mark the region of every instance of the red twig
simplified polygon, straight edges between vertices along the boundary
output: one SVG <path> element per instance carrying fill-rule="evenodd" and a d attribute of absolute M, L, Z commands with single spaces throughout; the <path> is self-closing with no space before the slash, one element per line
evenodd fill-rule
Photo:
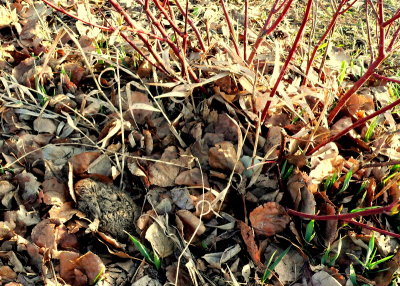
<path fill-rule="evenodd" d="M 337 104 L 333 110 L 329 113 L 328 119 L 328 123 L 332 123 L 334 119 L 339 112 L 350 97 L 367 81 L 374 72 L 377 67 L 383 62 L 386 57 L 385 54 L 380 52 L 377 57 L 368 68 L 364 75 L 356 82 L 354 84 L 339 100 Z"/>
<path fill-rule="evenodd" d="M 225 5 L 224 0 L 220 0 L 220 4 L 223 9 L 224 14 L 226 22 L 228 25 L 228 26 L 232 40 L 232 42 L 234 46 L 236 52 L 238 56 L 240 56 L 239 47 L 237 42 L 232 24 L 229 16 Z"/>
<path fill-rule="evenodd" d="M 378 78 L 386 81 L 393 82 L 400 84 L 400 80 L 389 78 L 385 76 L 384 76 L 374 73 L 373 75 Z"/>
<path fill-rule="evenodd" d="M 307 63 L 307 66 L 304 79 L 302 85 L 306 84 L 307 78 L 316 54 L 318 50 L 318 49 L 325 40 L 330 32 L 332 31 L 337 21 L 337 18 L 345 12 L 346 11 L 342 11 L 343 6 L 350 0 L 342 0 L 339 4 L 325 32 L 319 40 L 317 44 L 315 45 L 310 57 Z M 349 5 L 349 7 L 350 7 L 356 3 L 354 2 Z"/>
<path fill-rule="evenodd" d="M 288 66 L 294 55 L 300 43 L 300 40 L 303 34 L 311 9 L 313 1 L 314 0 L 308 0 L 307 6 L 306 9 L 301 26 L 297 34 L 294 42 L 279 75 L 271 92 L 269 96 L 271 98 L 274 96 L 283 77 L 286 71 Z M 261 117 L 261 123 L 262 121 L 263 123 L 266 118 L 269 107 L 272 101 L 268 100 L 263 110 Z"/>
<path fill-rule="evenodd" d="M 184 11 L 178 0 L 176 0 L 174 1 L 177 6 L 179 10 L 185 18 L 185 22 L 187 18 L 187 20 L 189 24 L 192 28 L 196 35 L 198 42 L 199 40 L 200 48 L 204 51 L 206 51 L 206 48 L 203 40 L 199 31 L 196 26 L 193 22 L 188 16 L 188 13 Z"/>
<path fill-rule="evenodd" d="M 183 57 L 181 52 L 177 46 L 172 42 L 164 28 L 151 11 L 149 7 L 149 0 L 146 0 L 145 3 L 144 9 L 146 14 L 150 19 L 152 23 L 159 31 L 164 38 L 164 40 L 170 47 L 179 60 L 180 63 L 182 68 L 184 69 L 185 65 L 185 58 Z M 198 78 L 197 77 L 192 68 L 188 65 L 187 66 L 187 70 L 190 76 L 195 82 L 199 82 Z M 115 1 L 113 0 L 108 0 L 111 1 Z"/>
<path fill-rule="evenodd" d="M 351 130 L 360 126 L 366 122 L 367 121 L 389 110 L 399 104 L 400 104 L 400 99 L 397 99 L 397 100 L 390 104 L 371 114 L 363 118 L 356 121 L 355 123 L 339 132 L 339 133 L 333 136 L 327 140 L 321 143 L 308 152 L 307 153 L 308 156 L 313 154 L 314 153 L 319 149 L 329 143 L 332 142 L 348 133 Z"/>
<path fill-rule="evenodd" d="M 68 16 L 77 20 L 93 27 L 96 27 L 105 31 L 113 32 L 117 30 L 116 28 L 111 26 L 107 27 L 92 23 L 84 20 L 70 13 L 64 9 L 55 5 L 47 0 L 42 0 L 44 3 L 56 10 Z M 131 45 L 133 49 L 139 53 L 142 57 L 152 65 L 162 72 L 168 75 L 168 73 L 165 69 L 165 68 L 156 63 L 154 63 L 149 59 L 147 55 L 144 54 L 142 50 L 138 48 L 136 44 L 127 37 L 123 32 L 119 30 L 119 33 L 124 40 Z M 144 37 L 140 34 L 144 34 L 154 38 L 158 38 L 158 37 L 150 33 L 148 33 L 144 31 L 133 28 L 135 27 L 130 27 L 132 28 L 128 30 L 135 32 L 139 34 L 139 36 Z"/>
<path fill-rule="evenodd" d="M 244 40 L 243 47 L 243 59 L 246 63 L 247 57 L 247 45 L 248 27 L 248 0 L 245 0 L 244 3 L 244 8 L 245 6 L 244 13 L 244 29 L 243 42 Z"/>
<path fill-rule="evenodd" d="M 259 47 L 264 40 L 270 33 L 274 31 L 279 24 L 287 13 L 293 1 L 294 0 L 286 0 L 282 2 L 282 4 L 276 9 L 279 0 L 275 0 L 274 4 L 265 22 L 263 27 L 258 36 L 253 46 L 252 51 L 248 59 L 247 58 L 247 63 L 250 65 L 253 61 Z M 275 21 L 271 26 L 269 29 L 268 27 L 273 15 L 279 11 L 283 6 L 283 9 L 281 13 Z M 286 1 L 287 1 L 286 5 L 284 7 L 284 5 Z"/>
<path fill-rule="evenodd" d="M 383 207 L 368 210 L 352 213 L 347 214 L 327 215 L 312 215 L 290 209 L 287 209 L 287 213 L 298 217 L 320 221 L 337 220 L 345 221 L 345 222 L 356 225 L 360 227 L 372 230 L 378 232 L 382 234 L 387 235 L 398 238 L 400 238 L 400 234 L 398 234 L 361 223 L 353 220 L 354 218 L 362 216 L 366 216 L 380 214 L 391 211 L 395 207 L 398 202 L 396 201 L 390 204 L 390 205 Z"/>
<path fill-rule="evenodd" d="M 42 0 L 45 4 L 62 13 L 81 22 L 91 26 L 96 27 L 102 30 L 107 31 L 113 32 L 115 29 L 111 27 L 107 27 L 89 22 L 78 17 L 70 13 L 64 9 L 60 7 L 59 7 L 47 0 Z"/>
<path fill-rule="evenodd" d="M 397 20 L 400 16 L 397 12 L 389 21 L 384 22 L 383 0 L 378 0 L 377 3 L 378 7 L 378 11 L 375 12 L 377 18 L 378 32 L 379 35 L 378 40 L 378 56 L 372 62 L 363 76 L 341 97 L 333 110 L 329 114 L 328 119 L 328 123 L 332 123 L 334 119 L 339 112 L 343 107 L 347 101 L 371 76 L 379 65 L 386 59 L 387 55 L 393 51 L 394 45 L 398 39 L 400 34 L 400 27 L 396 27 L 396 30 L 392 36 L 391 40 L 387 48 L 385 44 L 386 37 L 385 24 L 392 20 Z M 371 3 L 371 7 L 374 8 L 372 4 Z"/>
<path fill-rule="evenodd" d="M 384 235 L 386 235 L 400 239 L 400 234 L 398 234 L 388 231 L 382 229 L 367 225 L 367 224 L 362 223 L 352 220 L 347 220 L 345 219 L 344 221 L 351 224 L 374 231 L 378 232 Z"/>
<path fill-rule="evenodd" d="M 153 48 L 149 42 L 142 34 L 138 34 L 139 38 L 143 42 L 147 49 L 153 56 L 159 65 L 161 66 L 162 70 L 168 74 L 167 69 L 163 61 L 159 55 L 159 54 L 155 52 Z M 130 17 L 126 12 L 120 5 L 116 0 L 108 0 L 111 5 L 124 17 L 124 19 L 128 24 L 131 28 L 136 29 L 136 27 L 134 23 Z"/>
<path fill-rule="evenodd" d="M 174 21 L 173 20 L 168 14 L 166 10 L 164 8 L 160 3 L 158 0 L 153 0 L 153 1 L 156 6 L 161 12 L 169 23 L 170 23 L 172 27 L 178 34 L 180 36 L 183 38 L 185 34 L 185 32 L 181 31 Z"/>
<path fill-rule="evenodd" d="M 304 218 L 315 220 L 325 221 L 332 220 L 350 220 L 357 217 L 373 215 L 391 211 L 399 202 L 395 201 L 390 204 L 384 207 L 381 207 L 373 209 L 368 209 L 368 210 L 351 213 L 346 214 L 328 215 L 314 215 L 308 214 L 291 209 L 287 209 L 287 214 L 292 215 Z"/>
<path fill-rule="evenodd" d="M 392 18 L 383 23 L 383 26 L 386 27 L 391 24 L 395 21 L 400 18 L 400 7 Z"/>

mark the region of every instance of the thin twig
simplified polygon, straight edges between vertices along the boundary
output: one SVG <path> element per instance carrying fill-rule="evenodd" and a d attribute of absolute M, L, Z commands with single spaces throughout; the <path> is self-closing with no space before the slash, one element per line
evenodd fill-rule
<path fill-rule="evenodd" d="M 287 68 L 293 57 L 300 43 L 300 40 L 303 34 L 306 24 L 308 20 L 311 9 L 313 2 L 313 0 L 308 0 L 308 1 L 305 13 L 303 17 L 303 20 L 294 42 L 283 66 L 274 86 L 270 93 L 269 97 L 271 98 L 275 95 L 279 85 L 283 77 L 286 72 Z M 268 100 L 263 110 L 261 117 L 261 121 L 264 122 L 266 118 L 269 107 L 271 103 L 271 100 Z"/>
<path fill-rule="evenodd" d="M 367 216 L 385 213 L 386 212 L 390 212 L 399 202 L 400 201 L 395 201 L 390 204 L 384 207 L 375 208 L 357 212 L 345 214 L 327 215 L 313 215 L 293 210 L 294 209 L 288 209 L 286 210 L 289 215 L 291 215 L 303 218 L 322 221 L 337 220 L 350 220 L 357 217 L 363 216 Z"/>
<path fill-rule="evenodd" d="M 344 221 L 351 224 L 356 225 L 360 227 L 364 228 L 386 235 L 400 239 L 400 234 L 398 234 L 388 231 L 382 229 L 367 225 L 367 224 L 362 223 L 352 220 L 346 220 L 346 219 L 342 221 Z"/>
<path fill-rule="evenodd" d="M 244 8 L 245 6 L 244 13 L 244 29 L 243 42 L 244 40 L 243 47 L 243 59 L 246 63 L 247 57 L 247 46 L 248 38 L 247 40 L 248 34 L 248 0 L 245 0 L 244 3 Z"/>
<path fill-rule="evenodd" d="M 195 33 L 201 49 L 204 53 L 206 50 L 206 48 L 203 40 L 199 31 L 197 27 L 192 20 L 188 17 L 188 13 L 184 11 L 178 0 L 176 0 L 174 1 L 180 11 L 185 18 L 185 22 L 187 18 L 187 20 L 189 24 L 192 28 Z"/>
<path fill-rule="evenodd" d="M 274 31 L 283 19 L 287 13 L 293 1 L 294 0 L 285 0 L 278 9 L 276 9 L 277 3 L 278 5 L 278 0 L 275 0 L 275 1 L 271 10 L 267 18 L 264 23 L 264 25 L 259 34 L 253 46 L 252 51 L 248 59 L 247 58 L 247 63 L 250 65 L 253 61 L 259 47 L 268 35 Z M 279 11 L 282 7 L 283 7 L 283 11 L 281 13 L 275 21 L 268 29 L 268 27 L 273 15 Z M 284 7 L 284 3 L 287 3 Z"/>
<path fill-rule="evenodd" d="M 239 57 L 240 55 L 239 48 L 235 35 L 231 21 L 229 16 L 225 5 L 224 0 L 220 0 L 220 4 L 223 10 L 226 22 L 228 26 L 232 40 L 232 42 L 234 46 L 236 52 Z"/>
<path fill-rule="evenodd" d="M 362 125 L 367 121 L 383 113 L 400 104 L 400 98 L 390 104 L 371 114 L 367 116 L 356 121 L 355 123 L 339 132 L 339 133 L 326 140 L 315 147 L 310 151 L 306 154 L 309 156 L 316 152 L 318 150 L 322 147 L 331 142 L 335 141 L 335 140 L 340 138 L 346 134 L 353 129 L 358 127 Z"/>

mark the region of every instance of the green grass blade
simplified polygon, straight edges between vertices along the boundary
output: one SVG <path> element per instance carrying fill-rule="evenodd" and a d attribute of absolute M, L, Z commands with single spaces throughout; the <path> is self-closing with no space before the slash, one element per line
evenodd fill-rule
<path fill-rule="evenodd" d="M 153 262 L 157 270 L 159 270 L 161 267 L 161 260 L 160 258 L 154 250 L 153 255 Z"/>
<path fill-rule="evenodd" d="M 355 272 L 353 264 L 350 264 L 350 280 L 354 286 L 358 286 L 356 273 Z"/>
<path fill-rule="evenodd" d="M 350 213 L 354 213 L 362 211 L 374 209 L 382 207 L 380 206 L 373 206 L 371 207 L 359 208 L 351 210 Z"/>
<path fill-rule="evenodd" d="M 274 263 L 267 267 L 262 278 L 262 279 L 263 284 L 268 278 L 274 269 L 288 252 L 290 251 L 291 247 L 290 245 L 289 247 L 280 254 L 274 262 Z M 271 258 L 270 261 L 272 260 Z"/>
<path fill-rule="evenodd" d="M 365 142 L 369 142 L 379 121 L 378 122 L 379 117 L 376 117 L 371 123 L 368 128 L 365 134 L 364 140 Z"/>
<path fill-rule="evenodd" d="M 357 256 L 351 253 L 345 253 L 349 256 L 352 256 L 357 262 L 365 268 L 366 268 L 366 264 L 360 260 Z"/>
<path fill-rule="evenodd" d="M 126 232 L 138 251 L 140 252 L 142 256 L 144 256 L 147 261 L 154 263 L 154 262 L 150 253 L 148 249 L 137 239 L 133 236 Z"/>
<path fill-rule="evenodd" d="M 330 243 L 325 250 L 323 255 L 321 259 L 321 264 L 323 265 L 327 265 L 329 257 L 330 249 Z"/>
<path fill-rule="evenodd" d="M 343 81 L 346 75 L 347 66 L 347 62 L 346 61 L 342 61 L 341 63 L 340 72 L 338 80 L 338 84 L 340 85 Z"/>
<path fill-rule="evenodd" d="M 103 275 L 105 272 L 106 268 L 104 266 L 96 276 L 93 281 L 93 284 L 95 284 L 102 279 L 103 279 Z"/>
<path fill-rule="evenodd" d="M 307 224 L 305 236 L 305 241 L 308 243 L 310 243 L 312 239 L 313 239 L 315 235 L 314 228 L 315 220 L 312 220 Z"/>
<path fill-rule="evenodd" d="M 337 252 L 334 256 L 329 262 L 329 266 L 334 266 L 334 265 L 336 261 L 340 255 L 341 250 L 342 246 L 342 239 L 340 236 L 338 244 Z"/>
<path fill-rule="evenodd" d="M 338 193 L 339 194 L 343 192 L 348 188 L 353 172 L 351 169 L 346 175 L 342 187 Z"/>
<path fill-rule="evenodd" d="M 392 258 L 395 255 L 391 255 L 389 256 L 388 256 L 379 260 L 369 264 L 370 269 L 372 269 L 378 265 Z"/>
<path fill-rule="evenodd" d="M 369 241 L 367 254 L 365 260 L 365 264 L 368 265 L 371 261 L 373 258 L 374 246 L 375 241 L 374 237 L 374 233 L 372 233 L 372 235 Z"/>

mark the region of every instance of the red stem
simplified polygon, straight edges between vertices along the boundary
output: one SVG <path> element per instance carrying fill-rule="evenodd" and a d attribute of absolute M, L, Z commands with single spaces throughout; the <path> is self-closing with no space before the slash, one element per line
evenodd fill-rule
<path fill-rule="evenodd" d="M 144 9 L 146 13 L 152 22 L 157 28 L 164 38 L 164 40 L 170 47 L 179 60 L 182 68 L 183 70 L 185 67 L 185 58 L 183 58 L 181 52 L 180 52 L 178 47 L 168 38 L 168 34 L 167 33 L 159 21 L 155 18 L 154 14 L 150 11 L 149 5 L 149 1 L 147 0 L 146 0 Z M 193 70 L 190 66 L 187 66 L 187 71 L 188 69 L 189 74 L 194 81 L 198 83 L 199 81 L 196 75 Z M 115 1 L 113 0 L 108 0 L 111 1 Z"/>
<path fill-rule="evenodd" d="M 390 78 L 374 73 L 373 75 L 378 78 L 386 81 L 394 82 L 400 84 L 400 80 Z"/>
<path fill-rule="evenodd" d="M 306 9 L 301 26 L 297 34 L 294 42 L 279 75 L 273 88 L 269 96 L 271 98 L 274 96 L 283 77 L 286 71 L 288 66 L 294 55 L 294 54 L 298 47 L 309 16 L 311 9 L 313 1 L 314 0 L 308 0 L 307 6 Z M 263 123 L 266 118 L 269 107 L 272 101 L 268 100 L 263 110 L 261 117 L 261 123 L 262 121 Z"/>
<path fill-rule="evenodd" d="M 399 99 L 375 112 L 363 118 L 356 121 L 355 123 L 339 132 L 339 133 L 325 141 L 321 143 L 308 152 L 307 153 L 308 156 L 313 154 L 314 153 L 319 149 L 329 143 L 332 142 L 346 134 L 351 130 L 363 124 L 367 121 L 377 116 L 378 115 L 383 113 L 399 104 L 400 104 L 400 97 Z"/>
<path fill-rule="evenodd" d="M 225 5 L 224 0 L 220 0 L 220 4 L 223 9 L 224 15 L 227 23 L 235 50 L 238 56 L 240 56 L 240 54 L 238 44 L 236 40 L 235 34 L 233 29 L 231 21 L 229 16 Z"/>
<path fill-rule="evenodd" d="M 367 225 L 367 224 L 362 223 L 352 220 L 345 220 L 347 219 L 343 220 L 348 223 L 356 225 L 360 227 L 364 228 L 381 233 L 382 234 L 397 238 L 399 238 L 400 240 L 400 234 L 398 234 L 388 231 L 382 229 Z"/>
<path fill-rule="evenodd" d="M 279 9 L 275 10 L 278 0 L 276 0 L 266 20 L 262 29 L 253 46 L 252 51 L 248 59 L 247 58 L 247 63 L 250 65 L 253 61 L 259 47 L 266 37 L 272 32 L 273 32 L 283 19 L 286 14 L 288 11 L 293 1 L 294 0 L 289 0 L 287 4 L 284 7 L 282 12 L 279 16 L 271 26 L 270 28 L 267 28 L 271 19 L 273 14 L 277 13 L 280 9 L 282 6 L 284 2 L 282 4 L 279 8 Z"/>
<path fill-rule="evenodd" d="M 331 124 L 336 116 L 343 107 L 349 98 L 367 81 L 374 72 L 377 67 L 382 63 L 385 58 L 384 54 L 379 53 L 378 57 L 376 58 L 368 68 L 368 69 L 362 77 L 356 82 L 354 84 L 339 100 L 337 104 L 333 110 L 329 113 L 328 119 L 328 123 Z"/>
<path fill-rule="evenodd" d="M 311 55 L 307 63 L 307 66 L 304 79 L 302 84 L 305 85 L 307 80 L 307 77 L 311 68 L 313 62 L 318 49 L 325 40 L 328 35 L 335 25 L 336 22 L 339 15 L 342 15 L 341 10 L 345 3 L 346 3 L 350 0 L 342 0 L 339 5 L 328 26 L 328 27 L 316 45 L 315 45 Z"/>
<path fill-rule="evenodd" d="M 68 16 L 84 23 L 91 26 L 99 28 L 105 31 L 113 32 L 117 29 L 111 26 L 107 27 L 88 22 L 70 13 L 64 9 L 57 6 L 47 0 L 42 0 L 44 3 L 56 10 Z M 134 50 L 138 52 L 141 56 L 153 66 L 155 67 L 162 72 L 168 75 L 168 72 L 162 67 L 156 63 L 154 63 L 137 47 L 135 43 L 128 38 L 125 34 L 120 31 L 119 32 L 121 36 L 125 41 L 131 45 Z M 145 38 L 140 34 L 145 34 L 149 36 L 154 38 L 158 38 L 158 37 L 150 33 L 148 33 L 144 31 L 138 30 L 133 27 L 131 27 L 133 32 L 135 32 L 139 34 L 139 36 Z"/>
<path fill-rule="evenodd" d="M 176 32 L 183 38 L 185 34 L 186 33 L 182 32 L 176 24 L 168 14 L 167 12 L 162 6 L 158 0 L 153 0 L 153 1 L 156 6 L 161 12 L 169 23 L 170 23 L 172 27 L 175 31 Z M 167 5 L 169 5 L 168 3 Z"/>
<path fill-rule="evenodd" d="M 400 18 L 400 8 L 399 8 L 394 16 L 390 19 L 383 23 L 384 28 L 385 27 L 389 25 L 395 21 Z"/>
<path fill-rule="evenodd" d="M 394 33 L 392 39 L 387 48 L 387 52 L 392 52 L 394 45 L 398 39 L 400 31 L 400 24 L 397 28 L 397 29 Z"/>
<path fill-rule="evenodd" d="M 357 217 L 373 215 L 377 214 L 381 214 L 385 212 L 390 212 L 396 205 L 400 201 L 395 201 L 388 205 L 388 206 L 376 208 L 358 212 L 346 214 L 328 215 L 312 215 L 290 209 L 286 210 L 289 215 L 291 215 L 303 218 L 322 221 L 335 220 L 341 220 L 351 224 L 357 225 L 357 226 L 378 232 L 382 234 L 387 235 L 398 238 L 400 238 L 400 234 L 398 234 L 371 226 L 352 220 Z"/>
<path fill-rule="evenodd" d="M 147 49 L 153 56 L 162 70 L 163 71 L 167 74 L 169 74 L 162 59 L 160 58 L 159 54 L 155 52 L 153 48 L 148 41 L 143 35 L 139 33 L 138 36 L 140 39 L 145 45 Z M 135 30 L 136 30 L 136 27 L 134 23 L 130 17 L 126 12 L 119 4 L 116 0 L 108 0 L 109 3 L 123 16 L 125 21 L 129 24 L 129 26 Z"/>
<path fill-rule="evenodd" d="M 174 1 L 178 8 L 182 14 L 187 20 L 189 24 L 192 28 L 195 33 L 200 45 L 200 48 L 204 51 L 206 51 L 205 45 L 202 38 L 200 33 L 196 26 L 193 22 L 188 16 L 188 15 L 183 9 L 178 0 L 176 0 Z"/>
<path fill-rule="evenodd" d="M 328 215 L 313 215 L 293 210 L 294 209 L 288 209 L 286 210 L 289 215 L 292 215 L 304 218 L 315 220 L 325 221 L 330 220 L 350 220 L 357 217 L 362 216 L 366 216 L 384 213 L 392 210 L 398 202 L 399 201 L 395 201 L 390 204 L 384 207 L 381 207 L 373 209 L 351 213 L 346 214 Z"/>
<path fill-rule="evenodd" d="M 64 14 L 81 22 L 91 26 L 96 27 L 102 30 L 107 31 L 113 32 L 115 29 L 112 27 L 107 27 L 92 23 L 91 23 L 80 18 L 70 13 L 64 9 L 59 7 L 52 3 L 47 0 L 42 0 L 44 3 L 56 10 Z"/>
<path fill-rule="evenodd" d="M 244 3 L 245 10 L 244 13 L 245 18 L 244 19 L 244 37 L 243 58 L 246 63 L 247 57 L 247 45 L 248 27 L 248 0 L 245 0 Z"/>
<path fill-rule="evenodd" d="M 377 58 L 373 61 L 364 75 L 343 95 L 339 100 L 337 104 L 333 110 L 329 114 L 328 119 L 328 123 L 331 124 L 339 112 L 343 107 L 348 100 L 374 73 L 375 69 L 386 59 L 388 53 L 392 52 L 394 45 L 400 34 L 400 27 L 398 27 L 393 36 L 388 46 L 385 51 L 385 26 L 384 17 L 383 0 L 378 0 L 377 3 L 378 7 L 378 11 L 376 11 L 377 23 L 379 31 L 378 46 L 378 54 Z M 390 19 L 399 17 L 396 12 L 396 15 Z M 373 5 L 370 6 L 373 8 Z"/>

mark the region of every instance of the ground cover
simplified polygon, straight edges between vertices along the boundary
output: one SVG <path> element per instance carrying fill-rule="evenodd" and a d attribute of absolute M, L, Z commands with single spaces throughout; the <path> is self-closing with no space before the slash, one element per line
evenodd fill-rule
<path fill-rule="evenodd" d="M 0 2 L 0 109 L 1 125 L 0 146 L 1 250 L 0 277 L 5 285 L 366 285 L 397 285 L 400 260 L 398 248 L 400 235 L 398 204 L 400 196 L 400 81 L 399 62 L 400 6 L 394 1 L 295 1 L 154 1 L 15 0 Z"/>

